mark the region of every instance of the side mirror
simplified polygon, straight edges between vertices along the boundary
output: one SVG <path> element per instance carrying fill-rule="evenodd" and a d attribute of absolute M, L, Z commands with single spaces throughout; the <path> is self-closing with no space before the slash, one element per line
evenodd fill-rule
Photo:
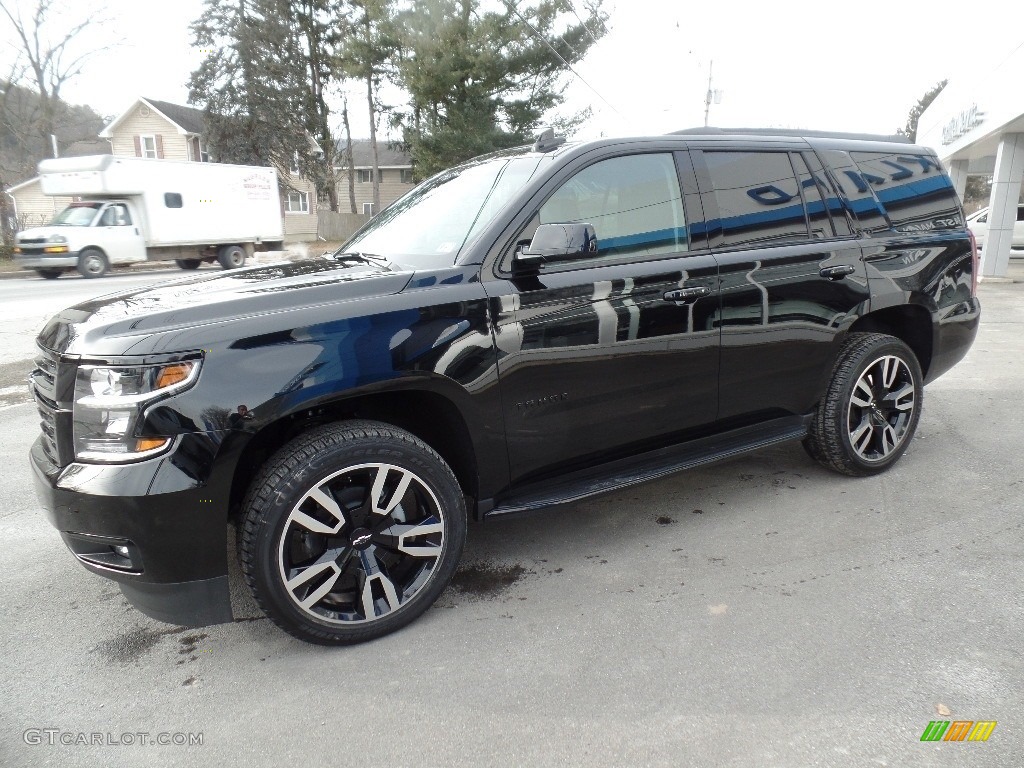
<path fill-rule="evenodd" d="M 598 251 L 598 244 L 594 227 L 586 223 L 571 223 L 567 224 L 543 224 L 538 227 L 527 250 L 517 252 L 513 259 L 513 268 L 517 271 L 526 271 L 538 269 L 543 263 L 566 261 L 595 255 Z"/>

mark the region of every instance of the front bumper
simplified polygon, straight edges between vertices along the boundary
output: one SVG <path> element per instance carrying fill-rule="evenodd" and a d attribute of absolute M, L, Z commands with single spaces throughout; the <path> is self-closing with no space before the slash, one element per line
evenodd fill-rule
<path fill-rule="evenodd" d="M 55 466 L 47 456 L 39 437 L 29 453 L 37 496 L 50 522 L 57 528 L 69 549 L 86 569 L 118 582 L 127 600 L 139 610 L 157 620 L 185 626 L 201 626 L 232 621 L 227 572 L 227 491 L 206 483 L 220 437 L 212 432 L 179 436 L 169 454 L 133 464 L 107 465 L 72 463 L 62 469 Z"/>
<path fill-rule="evenodd" d="M 14 261 L 18 266 L 26 269 L 49 268 L 64 268 L 77 266 L 78 260 L 78 252 L 70 252 L 59 254 L 32 254 L 20 253 L 14 255 Z"/>

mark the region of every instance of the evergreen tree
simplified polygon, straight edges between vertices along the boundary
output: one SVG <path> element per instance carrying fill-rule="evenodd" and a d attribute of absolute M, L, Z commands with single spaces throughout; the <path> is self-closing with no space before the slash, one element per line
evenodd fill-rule
<path fill-rule="evenodd" d="M 915 106 L 910 110 L 905 126 L 897 131 L 898 134 L 907 136 L 911 142 L 916 142 L 918 123 L 920 117 L 942 91 L 949 80 L 943 79 L 934 86 L 920 98 Z"/>
<path fill-rule="evenodd" d="M 404 142 L 412 153 L 417 175 L 421 178 L 480 154 L 528 142 L 543 117 L 562 104 L 571 66 L 579 62 L 604 32 L 604 16 L 597 1 L 588 8 L 585 17 L 580 17 L 569 0 L 540 0 L 531 4 L 506 0 L 494 10 L 484 10 L 482 0 L 422 0 L 396 16 L 395 26 L 400 44 L 395 60 L 394 79 L 410 96 L 410 109 L 395 120 L 402 125 Z"/>

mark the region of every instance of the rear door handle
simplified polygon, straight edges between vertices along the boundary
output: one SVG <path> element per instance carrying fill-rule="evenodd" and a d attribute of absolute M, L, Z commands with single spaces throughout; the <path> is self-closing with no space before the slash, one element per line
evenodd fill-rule
<path fill-rule="evenodd" d="M 711 288 L 704 286 L 697 286 L 669 291 L 664 294 L 664 300 L 677 303 L 687 302 L 711 295 Z"/>
<path fill-rule="evenodd" d="M 835 281 L 844 279 L 845 277 L 854 273 L 857 269 L 852 265 L 840 265 L 821 269 L 819 273 L 822 278 Z"/>

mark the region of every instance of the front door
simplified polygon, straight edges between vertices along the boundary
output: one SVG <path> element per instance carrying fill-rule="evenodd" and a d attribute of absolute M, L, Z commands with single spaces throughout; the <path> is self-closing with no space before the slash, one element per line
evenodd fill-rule
<path fill-rule="evenodd" d="M 111 203 L 106 206 L 96 225 L 99 229 L 97 233 L 97 243 L 105 252 L 111 264 L 136 262 L 146 258 L 145 244 L 139 224 L 133 221 L 130 209 L 125 203 Z"/>
<path fill-rule="evenodd" d="M 507 278 L 490 284 L 499 356 L 499 370 L 513 484 L 601 462 L 625 453 L 669 443 L 676 434 L 713 421 L 716 415 L 719 331 L 713 324 L 717 301 L 717 267 L 707 251 L 691 251 L 677 168 L 678 157 L 668 152 L 627 155 L 603 159 L 582 168 L 537 206 L 532 222 L 516 240 L 527 243 L 539 224 L 585 222 L 595 227 L 599 251 L 571 262 L 545 264 L 536 276 Z"/>

